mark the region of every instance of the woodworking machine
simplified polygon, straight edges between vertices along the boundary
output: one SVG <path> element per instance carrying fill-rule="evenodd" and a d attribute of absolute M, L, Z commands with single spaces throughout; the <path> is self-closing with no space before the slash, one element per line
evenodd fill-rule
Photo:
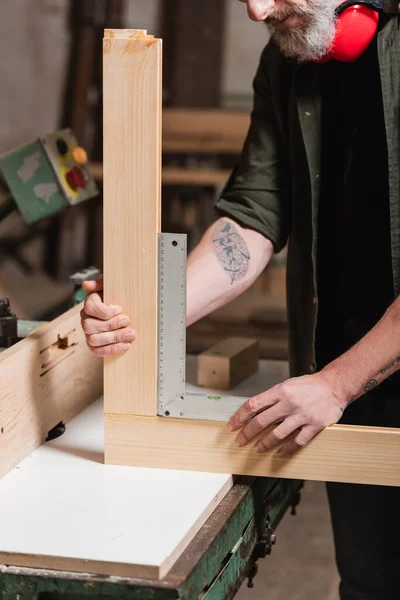
<path fill-rule="evenodd" d="M 84 149 L 80 147 L 71 129 L 64 129 L 32 141 L 12 151 L 0 156 L 0 172 L 7 192 L 0 199 L 0 219 L 4 218 L 15 209 L 18 209 L 27 224 L 32 224 L 56 215 L 69 206 L 75 205 L 94 197 L 98 195 L 98 188 L 87 167 L 87 155 Z"/>
<path fill-rule="evenodd" d="M 99 191 L 95 182 L 87 167 L 88 160 L 86 152 L 79 144 L 71 129 L 66 128 L 44 136 L 0 156 L 0 170 L 3 192 L 0 196 L 0 222 L 14 210 L 18 210 L 25 222 L 29 225 L 54 216 L 69 207 L 98 196 Z M 8 299 L 4 298 L 0 300 L 0 350 L 9 347 L 32 332 L 42 322 L 17 320 L 16 315 L 12 313 Z M 70 276 L 70 280 L 74 283 L 73 306 L 84 300 L 86 294 L 82 288 L 82 281 L 96 279 L 100 274 L 100 270 L 95 267 L 91 267 Z"/>

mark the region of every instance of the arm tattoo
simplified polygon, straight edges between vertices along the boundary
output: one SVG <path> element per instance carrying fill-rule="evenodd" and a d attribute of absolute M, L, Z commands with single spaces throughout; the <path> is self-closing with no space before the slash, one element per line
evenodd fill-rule
<path fill-rule="evenodd" d="M 250 255 L 246 242 L 240 235 L 232 223 L 225 221 L 220 222 L 222 223 L 218 223 L 213 234 L 212 244 L 215 255 L 223 268 L 230 278 L 232 284 L 236 281 L 242 279 L 247 273 L 249 267 Z"/>
<path fill-rule="evenodd" d="M 400 357 L 397 357 L 392 363 L 380 371 L 381 376 L 382 375 L 385 375 L 395 367 L 397 367 L 400 362 Z"/>
<path fill-rule="evenodd" d="M 376 379 L 372 379 L 366 384 L 364 388 L 364 392 L 367 393 L 373 390 L 378 385 L 378 381 Z"/>
<path fill-rule="evenodd" d="M 400 357 L 397 357 L 393 362 L 385 367 L 381 370 L 379 372 L 377 376 L 366 384 L 364 388 L 364 392 L 367 393 L 374 389 L 376 387 L 387 377 L 391 374 L 391 371 L 395 371 L 399 368 L 400 362 Z"/>

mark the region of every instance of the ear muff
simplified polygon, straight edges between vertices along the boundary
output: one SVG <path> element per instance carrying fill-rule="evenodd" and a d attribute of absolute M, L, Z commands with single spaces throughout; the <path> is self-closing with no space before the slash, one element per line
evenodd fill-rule
<path fill-rule="evenodd" d="M 369 46 L 377 32 L 379 21 L 379 11 L 374 5 L 369 6 L 364 4 L 345 2 L 338 10 L 336 34 L 332 48 L 328 55 L 317 62 L 327 62 L 331 60 L 336 60 L 344 62 L 352 62 L 358 59 L 365 51 Z"/>

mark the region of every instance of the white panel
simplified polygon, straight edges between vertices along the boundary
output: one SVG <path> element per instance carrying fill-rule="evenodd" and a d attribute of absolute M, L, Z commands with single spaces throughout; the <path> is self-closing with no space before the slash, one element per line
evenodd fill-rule
<path fill-rule="evenodd" d="M 154 576 L 178 548 L 184 550 L 183 539 L 187 544 L 202 524 L 201 516 L 215 509 L 217 499 L 222 497 L 230 487 L 231 475 L 226 475 L 125 467 L 103 466 L 103 406 L 100 400 L 68 424 L 66 433 L 58 439 L 39 448 L 18 467 L 0 481 L 0 507 L 1 521 L 0 554 L 36 555 L 27 564 L 59 568 L 60 563 L 57 557 L 82 561 L 81 569 L 85 570 L 85 560 L 111 564 L 110 575 L 114 572 L 113 564 L 132 565 L 132 576 L 137 566 L 154 568 Z M 150 439 L 147 451 L 152 452 Z"/>

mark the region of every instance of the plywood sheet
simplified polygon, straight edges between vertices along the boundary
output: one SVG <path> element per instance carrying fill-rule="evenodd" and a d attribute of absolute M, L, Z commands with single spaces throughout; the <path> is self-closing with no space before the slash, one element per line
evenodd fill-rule
<path fill-rule="evenodd" d="M 228 475 L 107 466 L 103 464 L 104 437 L 103 432 L 103 407 L 101 399 L 73 420 L 62 437 L 39 448 L 16 469 L 0 481 L 0 511 L 1 517 L 0 564 L 57 569 L 113 575 L 156 578 L 163 577 L 232 485 L 232 477 Z M 149 439 L 146 444 L 148 453 L 152 452 L 153 441 Z"/>

